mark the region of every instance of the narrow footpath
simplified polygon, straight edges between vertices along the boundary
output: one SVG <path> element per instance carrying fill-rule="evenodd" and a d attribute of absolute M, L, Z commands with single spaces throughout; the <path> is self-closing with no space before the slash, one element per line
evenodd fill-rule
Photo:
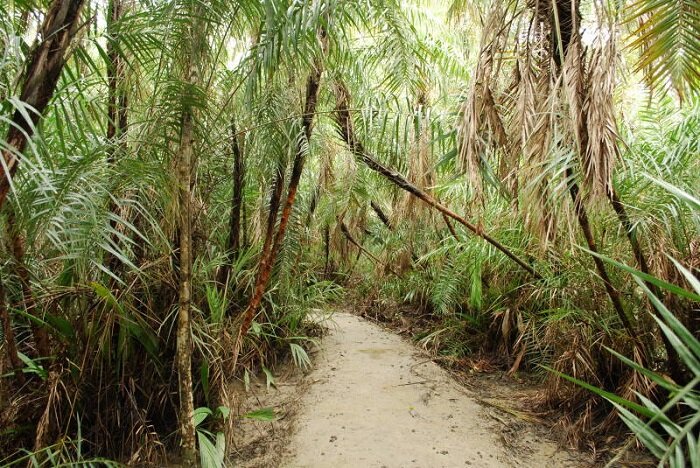
<path fill-rule="evenodd" d="M 288 413 L 286 427 L 278 428 L 276 435 L 284 433 L 285 443 L 268 445 L 261 439 L 257 445 L 266 445 L 269 450 L 280 447 L 280 455 L 271 459 L 267 453 L 267 462 L 250 460 L 247 466 L 322 467 L 548 467 L 588 467 L 581 455 L 564 450 L 546 437 L 544 429 L 522 421 L 480 403 L 478 396 L 455 381 L 449 373 L 434 363 L 402 338 L 367 321 L 347 313 L 336 313 L 324 324 L 331 329 L 321 342 L 320 351 L 313 356 L 314 368 L 287 396 Z"/>

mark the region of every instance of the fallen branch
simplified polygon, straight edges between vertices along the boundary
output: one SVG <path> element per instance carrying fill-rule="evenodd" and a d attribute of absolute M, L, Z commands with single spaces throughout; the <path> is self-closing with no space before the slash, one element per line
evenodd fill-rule
<path fill-rule="evenodd" d="M 444 215 L 455 220 L 467 228 L 503 253 L 537 279 L 542 279 L 542 276 L 505 246 L 487 234 L 479 227 L 471 223 L 464 218 L 443 205 L 426 192 L 409 181 L 399 173 L 384 166 L 371 156 L 367 152 L 354 133 L 352 121 L 348 108 L 349 93 L 342 83 L 336 82 L 336 110 L 335 117 L 341 136 L 348 146 L 353 155 L 371 169 L 385 177 L 399 187 L 415 196 Z"/>
<path fill-rule="evenodd" d="M 348 240 L 351 243 L 357 247 L 361 253 L 363 253 L 379 265 L 387 269 L 393 274 L 398 277 L 401 276 L 388 265 L 384 265 L 379 259 L 370 252 L 364 248 L 361 244 L 356 241 L 349 231 L 345 223 L 341 221 L 340 226 L 342 232 Z"/>
<path fill-rule="evenodd" d="M 388 217 L 381 208 L 374 200 L 370 201 L 370 205 L 373 210 L 377 215 L 384 225 L 391 231 L 393 231 L 393 227 Z"/>

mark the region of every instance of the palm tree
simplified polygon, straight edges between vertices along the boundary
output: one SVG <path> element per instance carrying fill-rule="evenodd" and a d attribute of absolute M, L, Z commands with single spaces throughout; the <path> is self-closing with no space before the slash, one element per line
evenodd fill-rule
<path fill-rule="evenodd" d="M 566 309 L 577 333 L 590 328 L 621 350 L 630 350 L 629 334 L 647 340 L 647 325 L 628 305 L 643 305 L 630 282 L 603 265 L 601 251 L 626 259 L 625 236 L 641 269 L 657 274 L 668 262 L 652 250 L 652 240 L 672 251 L 695 233 L 684 208 L 649 185 L 640 172 L 681 179 L 684 190 L 691 192 L 696 119 L 645 126 L 629 149 L 621 146 L 614 97 L 618 40 L 600 41 L 584 52 L 578 26 L 578 7 L 587 15 L 594 2 L 491 2 L 479 55 L 468 54 L 479 18 L 465 14 L 470 27 L 438 26 L 440 6 L 390 0 L 244 0 L 240 2 L 181 0 L 150 2 L 51 0 L 0 4 L 0 94 L 5 102 L 0 126 L 3 172 L 0 193 L 0 252 L 0 320 L 2 337 L 0 425 L 9 429 L 0 442 L 0 459 L 23 457 L 21 449 L 37 451 L 33 459 L 72 463 L 81 456 L 102 455 L 134 464 L 159 464 L 174 453 L 187 465 L 224 450 L 221 440 L 231 441 L 232 418 L 227 418 L 229 380 L 270 367 L 283 348 L 299 363 L 308 363 L 305 314 L 352 283 L 368 296 L 409 304 L 445 323 L 444 336 L 453 333 L 452 349 L 464 349 L 493 326 L 499 341 L 483 345 L 505 350 L 512 368 L 555 362 L 569 354 L 547 341 L 560 330 L 551 315 Z M 696 71 L 696 15 L 667 8 L 670 2 L 634 3 L 642 62 L 655 87 L 677 92 L 690 107 Z M 565 241 L 580 230 L 594 255 L 597 271 L 591 276 L 578 249 Z M 598 299 L 605 291 L 590 280 L 598 275 L 615 303 L 610 314 Z M 453 123 L 468 76 L 471 80 L 458 132 Z M 618 29 L 619 17 L 599 9 L 601 28 Z M 612 167 L 621 153 L 630 169 Z M 612 223 L 600 200 L 613 206 Z M 391 260 L 394 254 L 404 259 L 399 269 Z M 537 259 L 538 244 L 548 247 Z M 569 219 L 581 227 L 567 230 Z"/>
<path fill-rule="evenodd" d="M 530 2 L 524 9 L 494 5 L 485 30 L 476 78 L 464 109 L 462 154 L 467 168 L 478 187 L 484 167 L 479 156 L 485 151 L 479 132 L 490 134 L 494 150 L 512 171 L 502 177 L 504 181 L 512 178 L 511 174 L 525 174 L 530 184 L 519 182 L 525 202 L 538 204 L 539 209 L 525 208 L 526 219 L 535 220 L 545 243 L 554 239 L 557 213 L 561 213 L 561 189 L 567 185 L 573 210 L 601 280 L 620 321 L 632 339 L 638 341 L 640 332 L 633 325 L 600 255 L 586 204 L 587 199 L 608 198 L 627 236 L 640 269 L 649 275 L 648 264 L 624 205 L 612 184 L 613 165 L 618 156 L 617 125 L 613 100 L 615 62 L 617 54 L 616 14 L 596 5 L 598 27 L 609 33 L 607 39 L 596 42 L 587 57 L 582 45 L 581 30 L 581 1 L 559 2 Z M 498 55 L 508 41 L 515 41 L 519 55 L 513 79 L 519 99 L 513 115 L 502 115 L 493 99 L 499 60 Z M 670 371 L 677 380 L 683 378 L 674 349 L 665 341 Z M 654 8 L 637 1 L 633 10 L 635 18 L 651 13 Z M 693 35 L 694 25 L 680 21 L 683 32 L 666 32 L 671 37 Z M 526 161 L 518 161 L 517 149 L 522 148 Z M 513 121 L 513 130 L 507 135 L 505 122 Z M 659 6 L 658 14 L 669 13 L 667 8 Z M 520 28 L 511 33 L 511 24 L 521 24 Z M 638 342 L 650 353 L 649 345 Z M 560 160 L 547 159 L 550 154 Z M 563 174 L 565 185 L 560 182 Z"/>

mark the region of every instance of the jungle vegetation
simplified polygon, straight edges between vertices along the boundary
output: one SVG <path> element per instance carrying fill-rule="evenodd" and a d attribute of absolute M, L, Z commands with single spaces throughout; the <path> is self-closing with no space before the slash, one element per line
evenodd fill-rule
<path fill-rule="evenodd" d="M 51 466 L 93 459 L 143 465 L 176 459 L 185 464 L 222 465 L 235 421 L 229 408 L 240 387 L 234 384 L 287 359 L 306 367 L 313 333 L 304 317 L 315 308 L 347 307 L 423 323 L 415 340 L 454 367 L 479 354 L 511 374 L 530 372 L 545 385 L 533 408 L 550 412 L 570 443 L 600 448 L 601 434 L 620 433 L 624 421 L 660 463 L 699 465 L 700 299 L 700 3 L 696 0 L 411 0 L 0 0 L 0 447 L 0 463 Z"/>

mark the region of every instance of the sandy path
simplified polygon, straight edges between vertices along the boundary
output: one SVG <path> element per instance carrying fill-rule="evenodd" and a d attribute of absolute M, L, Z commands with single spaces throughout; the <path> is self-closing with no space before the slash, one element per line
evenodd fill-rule
<path fill-rule="evenodd" d="M 314 358 L 314 369 L 308 377 L 313 383 L 306 387 L 295 416 L 295 429 L 287 445 L 287 454 L 280 465 L 291 467 L 501 467 L 505 466 L 556 467 L 583 466 L 573 455 L 558 448 L 556 444 L 542 439 L 526 426 L 517 430 L 517 448 L 505 443 L 501 424 L 488 415 L 488 409 L 479 404 L 468 390 L 456 383 L 447 372 L 421 355 L 408 343 L 397 336 L 355 316 L 345 313 L 335 313 L 330 324 L 331 333 L 322 340 L 321 350 Z"/>

